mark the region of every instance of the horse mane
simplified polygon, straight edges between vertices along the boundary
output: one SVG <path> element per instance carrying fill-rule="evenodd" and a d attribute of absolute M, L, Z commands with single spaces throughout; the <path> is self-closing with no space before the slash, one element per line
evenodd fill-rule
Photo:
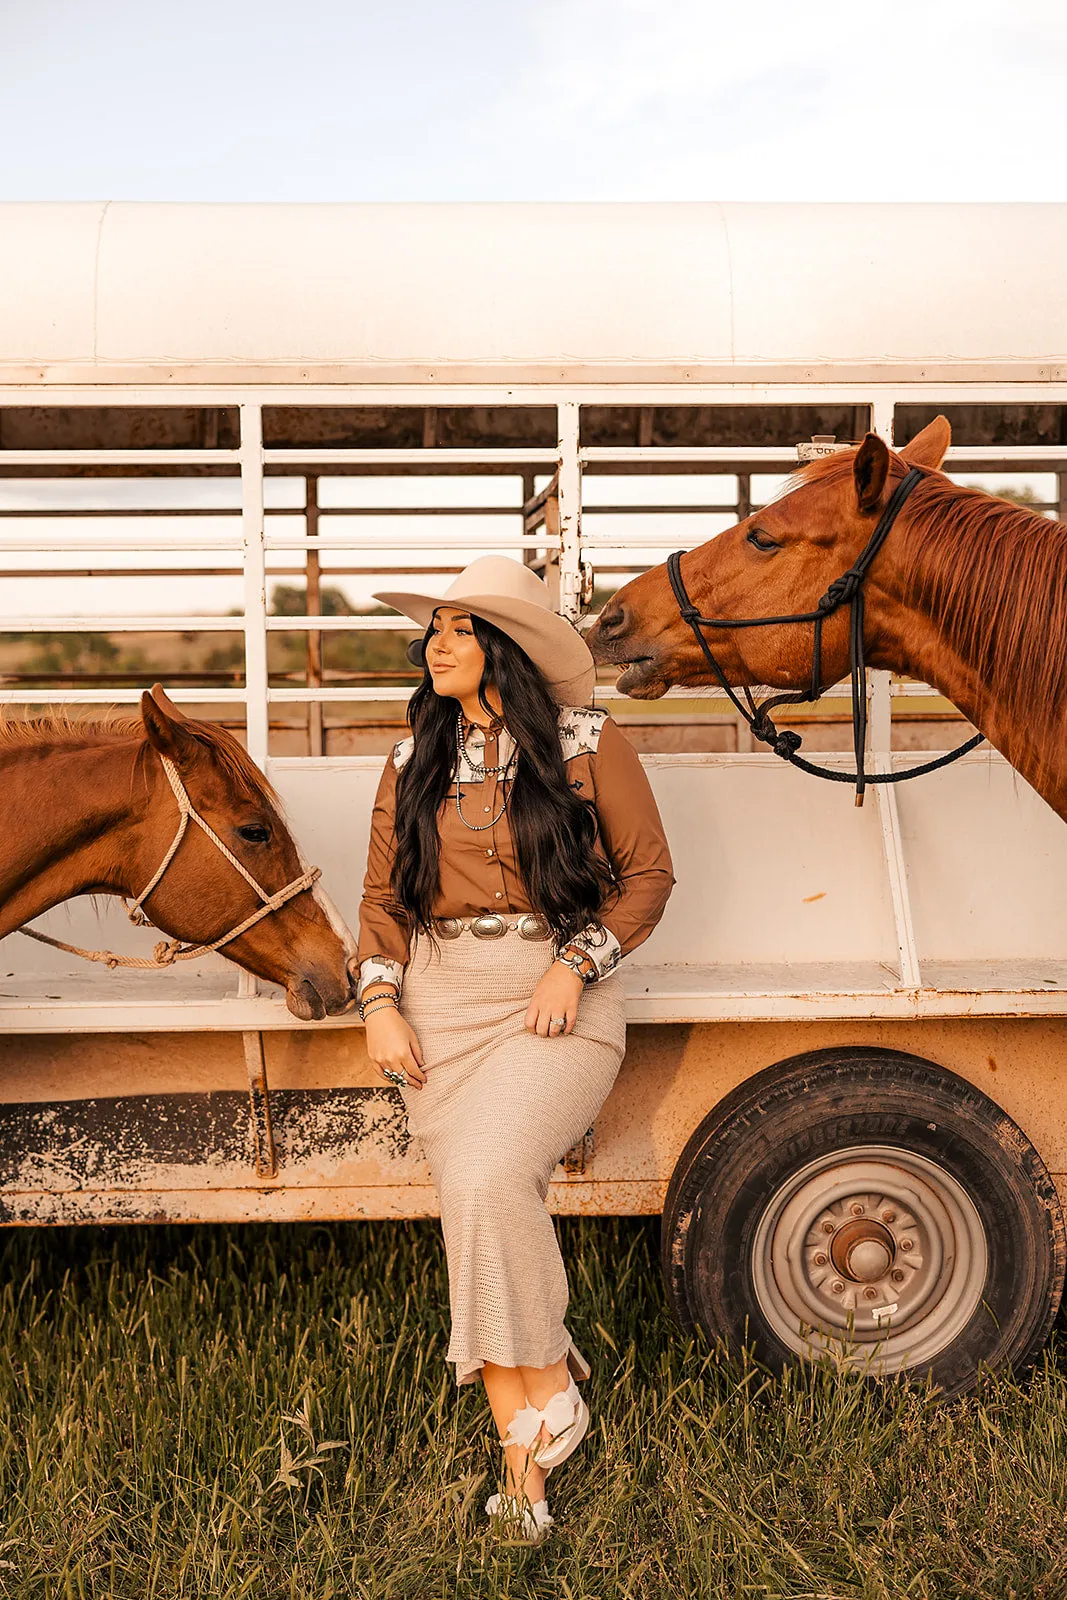
<path fill-rule="evenodd" d="M 1067 707 L 1067 525 L 980 489 L 960 486 L 936 469 L 924 468 L 924 481 L 913 493 L 893 534 L 904 592 L 910 605 L 936 620 L 950 645 L 974 672 L 981 685 L 986 707 L 995 703 L 1006 726 L 1033 742 L 1041 767 L 1063 736 Z M 829 486 L 852 474 L 854 450 L 812 462 L 790 480 L 786 490 L 815 482 Z M 898 482 L 910 464 L 898 455 L 891 455 L 890 479 Z"/>
<path fill-rule="evenodd" d="M 140 739 L 146 752 L 150 747 L 140 715 L 101 715 L 91 712 L 78 716 L 63 710 L 50 710 L 44 714 L 27 719 L 0 717 L 0 753 L 15 750 L 62 750 L 85 749 L 109 742 Z M 205 750 L 239 797 L 252 803 L 264 803 L 277 808 L 279 801 L 273 787 L 233 734 L 219 725 L 186 718 L 181 725 Z"/>
<path fill-rule="evenodd" d="M 914 508 L 903 527 L 902 567 L 906 590 L 926 613 L 938 619 L 955 648 L 980 679 L 986 704 L 996 703 L 1006 724 L 1051 753 L 1067 712 L 1064 685 L 1067 632 L 1067 525 L 977 489 L 959 487 L 936 471 L 916 490 Z"/>

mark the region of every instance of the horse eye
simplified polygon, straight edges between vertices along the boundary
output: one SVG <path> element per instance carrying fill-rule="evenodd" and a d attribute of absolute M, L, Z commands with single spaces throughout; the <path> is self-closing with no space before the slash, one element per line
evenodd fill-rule
<path fill-rule="evenodd" d="M 753 529 L 747 535 L 747 541 L 755 548 L 765 552 L 780 549 L 779 543 L 758 529 Z"/>
<path fill-rule="evenodd" d="M 270 830 L 262 825 L 247 825 L 238 827 L 236 831 L 239 836 L 248 842 L 260 844 L 268 843 L 270 839 Z"/>

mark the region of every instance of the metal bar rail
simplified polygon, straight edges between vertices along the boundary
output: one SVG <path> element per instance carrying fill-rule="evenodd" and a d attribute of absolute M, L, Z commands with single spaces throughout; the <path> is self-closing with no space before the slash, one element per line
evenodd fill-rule
<path fill-rule="evenodd" d="M 373 617 L 267 616 L 264 588 L 268 577 L 299 575 L 300 567 L 269 568 L 267 554 L 305 552 L 312 561 L 329 552 L 380 548 L 380 534 L 288 533 L 268 526 L 278 518 L 305 519 L 309 507 L 264 507 L 265 472 L 285 465 L 302 468 L 309 481 L 325 467 L 404 467 L 427 475 L 453 468 L 554 467 L 558 473 L 560 510 L 556 553 L 562 610 L 576 616 L 583 580 L 583 556 L 635 547 L 651 551 L 675 547 L 677 535 L 636 530 L 609 533 L 594 526 L 601 516 L 741 515 L 751 505 L 750 477 L 753 471 L 777 473 L 795 467 L 794 450 L 781 447 L 588 447 L 580 444 L 580 400 L 560 402 L 558 449 L 276 449 L 263 447 L 261 406 L 253 402 L 241 403 L 242 441 L 238 450 L 75 450 L 3 451 L 3 465 L 74 467 L 231 465 L 240 469 L 242 508 L 114 508 L 115 516 L 180 519 L 188 515 L 241 518 L 241 536 L 193 534 L 169 529 L 127 536 L 109 531 L 91 540 L 50 539 L 55 553 L 160 549 L 217 553 L 242 548 L 252 567 L 179 569 L 190 574 L 245 576 L 246 604 L 244 616 L 106 617 L 87 620 L 56 617 L 3 619 L 0 628 L 18 633 L 111 632 L 241 632 L 245 638 L 246 689 L 189 691 L 190 697 L 210 704 L 209 695 L 267 705 L 272 700 L 376 699 L 402 703 L 410 688 L 343 689 L 311 681 L 305 689 L 268 687 L 264 643 L 268 633 L 401 632 L 410 626 L 402 619 Z M 739 477 L 736 503 L 585 505 L 589 526 L 582 528 L 581 472 L 615 466 L 716 468 Z M 948 463 L 963 468 L 1062 467 L 1067 453 L 1055 447 L 997 447 L 953 448 Z M 315 506 L 315 518 L 519 516 L 518 507 Z M 509 549 L 542 557 L 554 542 L 546 532 L 463 534 L 465 549 Z M 450 554 L 456 539 L 404 530 L 396 539 L 406 550 Z M 894 399 L 866 395 L 875 427 L 890 431 Z M 369 564 L 322 569 L 322 577 L 426 569 Z M 34 537 L 9 534 L 1 541 L 11 552 L 41 548 Z M 43 703 L 41 690 L 0 690 L 7 702 Z M 78 508 L 28 509 L 33 517 L 79 517 Z M 931 694 L 924 686 L 886 685 L 874 694 Z M 778 396 L 770 389 L 752 392 L 753 404 Z M 266 759 L 264 715 L 255 740 Z M 70 690 L 63 699 L 92 695 L 93 690 Z M 630 563 L 610 571 L 641 571 L 641 563 Z M 2 508 L 3 520 L 17 519 L 20 511 Z M 110 568 L 98 575 L 132 575 L 122 568 Z M 601 699 L 618 700 L 614 690 L 602 690 Z M 117 696 L 113 691 L 101 693 L 100 704 Z M 90 519 L 110 514 L 92 507 Z M 1052 509 L 1058 502 L 1041 502 L 1039 509 Z"/>

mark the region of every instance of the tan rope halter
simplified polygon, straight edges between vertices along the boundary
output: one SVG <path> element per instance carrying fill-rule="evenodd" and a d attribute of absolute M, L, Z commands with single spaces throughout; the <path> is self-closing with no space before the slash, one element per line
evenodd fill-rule
<path fill-rule="evenodd" d="M 130 904 L 122 897 L 130 921 L 137 926 L 151 926 L 150 920 L 143 910 L 144 903 L 158 886 L 179 849 L 190 821 L 196 823 L 223 856 L 249 884 L 262 902 L 259 909 L 230 931 L 211 943 L 185 946 L 180 940 L 163 940 L 155 946 L 152 958 L 125 957 L 109 951 L 91 951 L 61 941 L 26 927 L 15 930 L 39 942 L 90 961 L 105 964 L 110 970 L 120 966 L 141 969 L 165 968 L 177 961 L 194 959 L 214 951 L 231 942 L 314 884 L 322 874 L 319 868 L 312 868 L 272 895 L 263 888 L 194 807 L 174 764 L 167 756 L 160 754 L 162 766 L 178 804 L 179 820 L 177 831 L 161 864 L 144 890 Z"/>

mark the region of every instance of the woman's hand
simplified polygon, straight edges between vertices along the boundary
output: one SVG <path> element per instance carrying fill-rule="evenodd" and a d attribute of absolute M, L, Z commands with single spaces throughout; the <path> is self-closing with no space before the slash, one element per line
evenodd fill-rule
<path fill-rule="evenodd" d="M 421 1049 L 415 1032 L 394 1005 L 383 1004 L 368 1015 L 365 1022 L 366 1044 L 368 1056 L 385 1082 L 397 1087 L 384 1073 L 383 1068 L 405 1073 L 410 1086 L 421 1090 L 426 1080 Z"/>
<path fill-rule="evenodd" d="M 560 1037 L 571 1033 L 575 1025 L 583 983 L 581 977 L 569 966 L 556 960 L 544 975 L 535 989 L 524 1020 L 524 1028 L 543 1037 Z M 552 1018 L 566 1017 L 566 1027 L 550 1027 Z"/>

